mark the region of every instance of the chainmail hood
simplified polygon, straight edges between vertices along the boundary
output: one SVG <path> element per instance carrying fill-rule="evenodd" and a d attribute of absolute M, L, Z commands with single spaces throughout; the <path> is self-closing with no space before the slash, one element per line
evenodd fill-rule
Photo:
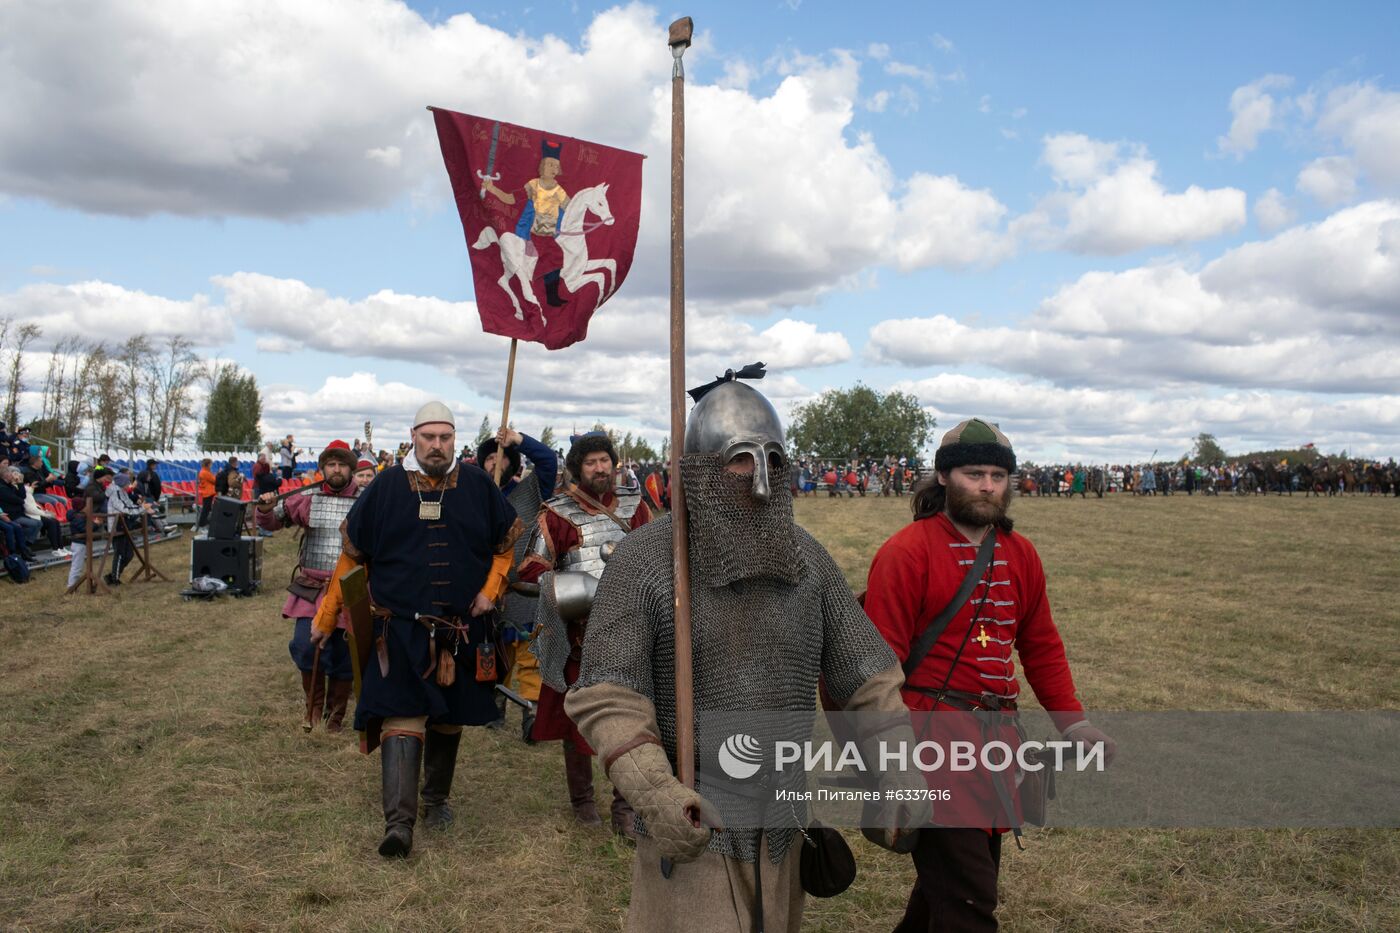
<path fill-rule="evenodd" d="M 681 457 L 681 471 L 686 507 L 689 513 L 690 558 L 693 575 L 708 587 L 726 587 L 740 580 L 764 578 L 795 585 L 807 570 L 796 541 L 787 465 L 770 472 L 771 494 L 767 502 L 757 502 L 750 494 L 754 476 L 727 472 L 721 453 L 692 453 Z"/>

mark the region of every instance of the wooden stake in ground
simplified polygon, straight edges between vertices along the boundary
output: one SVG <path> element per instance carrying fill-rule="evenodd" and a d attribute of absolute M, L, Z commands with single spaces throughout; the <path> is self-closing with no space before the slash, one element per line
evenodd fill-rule
<path fill-rule="evenodd" d="M 504 394 L 503 409 L 500 425 L 500 429 L 505 429 L 508 425 L 509 412 L 518 343 L 518 339 L 512 337 L 510 347 L 506 385 Z M 493 481 L 499 486 L 505 458 L 504 450 L 498 443 L 498 447 L 493 472 Z"/>
<path fill-rule="evenodd" d="M 689 788 L 695 785 L 695 760 L 691 612 L 687 525 L 688 519 L 680 471 L 685 429 L 684 197 L 684 88 L 683 53 L 691 44 L 694 20 L 685 16 L 670 24 L 668 40 L 673 56 L 672 106 L 670 335 L 671 341 L 671 412 L 670 477 L 673 544 L 674 613 L 676 766 L 678 779 Z"/>

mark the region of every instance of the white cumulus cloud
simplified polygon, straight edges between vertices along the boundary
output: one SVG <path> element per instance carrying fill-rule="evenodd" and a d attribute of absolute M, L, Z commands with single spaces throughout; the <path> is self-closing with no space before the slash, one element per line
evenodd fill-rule
<path fill-rule="evenodd" d="M 1230 106 L 1232 121 L 1228 133 L 1217 140 L 1220 152 L 1233 154 L 1238 160 L 1257 147 L 1259 135 L 1275 127 L 1281 107 L 1270 92 L 1291 86 L 1292 78 L 1283 75 L 1271 74 L 1236 89 L 1231 95 Z"/>

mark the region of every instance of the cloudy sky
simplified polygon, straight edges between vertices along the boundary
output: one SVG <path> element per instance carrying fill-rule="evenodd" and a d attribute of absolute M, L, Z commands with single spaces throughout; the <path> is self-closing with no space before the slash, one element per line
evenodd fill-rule
<path fill-rule="evenodd" d="M 1230 452 L 1304 443 L 1382 456 L 1400 453 L 1400 5 L 1099 5 L 938 8 L 785 2 L 696 8 L 697 43 L 687 55 L 689 376 L 693 383 L 759 358 L 771 366 L 765 388 L 783 408 L 854 381 L 915 393 L 945 427 L 972 413 L 1000 422 L 1025 458 L 1123 459 L 1184 452 L 1197 432 L 1212 431 Z M 374 0 L 0 3 L 0 315 L 42 324 L 45 346 L 65 336 L 190 335 L 203 354 L 236 360 L 264 386 L 266 433 L 296 432 L 311 445 L 356 432 L 367 417 L 383 439 L 403 432 L 414 407 L 433 396 L 450 400 L 469 432 L 501 403 L 507 341 L 480 332 L 463 241 L 426 104 L 489 116 L 646 153 L 639 257 L 622 291 L 596 315 L 588 341 L 562 351 L 522 350 L 512 411 L 518 428 L 562 434 L 600 419 L 659 440 L 667 428 L 666 367 L 669 56 L 663 30 L 678 11 L 648 6 L 504 5 Z"/>

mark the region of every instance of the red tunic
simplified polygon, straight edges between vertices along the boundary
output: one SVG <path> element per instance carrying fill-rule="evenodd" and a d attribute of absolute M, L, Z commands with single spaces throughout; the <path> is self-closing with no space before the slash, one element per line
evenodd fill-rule
<path fill-rule="evenodd" d="M 1014 700 L 1020 691 L 1012 649 L 1033 692 L 1061 731 L 1084 718 L 1060 636 L 1051 615 L 1042 563 L 1032 543 L 1020 534 L 999 532 L 992 565 L 959 613 L 955 616 L 910 678 L 902 695 L 910 710 L 934 710 L 934 699 L 909 687 L 938 689 L 946 685 L 949 689 L 978 694 L 987 691 Z M 903 663 L 918 633 L 952 598 L 978 551 L 943 513 L 908 525 L 880 547 L 870 567 L 864 609 Z M 988 782 L 975 788 L 979 812 L 995 812 L 995 793 Z M 935 804 L 935 815 L 948 814 L 963 809 L 954 804 Z M 947 674 L 965 634 L 968 639 L 950 679 Z M 980 616 L 972 618 L 985 594 Z"/>
<path fill-rule="evenodd" d="M 547 561 L 533 555 L 524 559 L 519 568 L 519 578 L 526 582 L 536 582 L 543 573 L 561 566 L 563 556 L 580 548 L 581 537 L 575 526 L 545 505 L 540 511 L 538 522 L 550 555 Z M 564 710 L 564 696 L 546 684 L 542 684 L 532 736 L 536 741 L 569 740 L 581 751 L 587 754 L 594 754 Z M 582 645 L 587 619 L 567 624 L 572 649 L 565 666 L 565 681 L 571 685 L 579 675 Z M 629 525 L 634 530 L 649 522 L 652 516 L 645 501 L 640 501 Z M 618 499 L 610 492 L 597 500 L 612 509 Z M 579 505 L 592 515 L 599 512 L 580 501 Z"/>

